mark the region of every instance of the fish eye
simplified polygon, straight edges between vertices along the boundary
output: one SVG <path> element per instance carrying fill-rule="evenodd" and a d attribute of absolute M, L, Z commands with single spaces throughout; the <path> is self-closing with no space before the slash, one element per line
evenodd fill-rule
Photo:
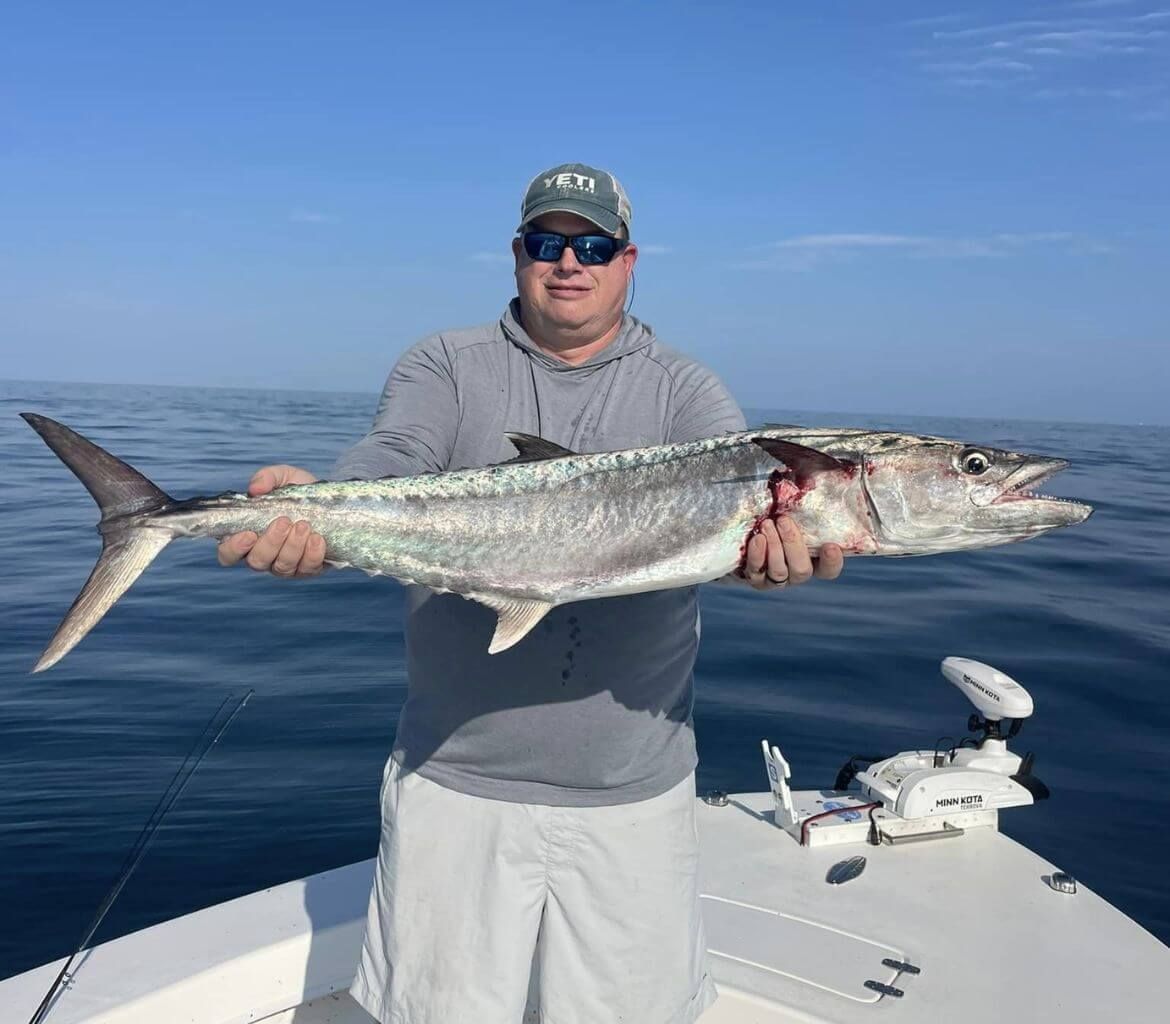
<path fill-rule="evenodd" d="M 990 468 L 991 460 L 989 456 L 983 452 L 976 449 L 966 449 L 959 455 L 959 463 L 963 472 L 970 475 L 980 475 L 984 473 Z"/>

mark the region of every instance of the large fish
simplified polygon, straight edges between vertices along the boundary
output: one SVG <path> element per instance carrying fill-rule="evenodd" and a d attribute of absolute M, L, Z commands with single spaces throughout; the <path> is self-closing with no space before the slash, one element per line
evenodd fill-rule
<path fill-rule="evenodd" d="M 238 493 L 176 501 L 126 464 L 63 425 L 40 415 L 23 416 L 90 491 L 101 509 L 102 554 L 85 585 L 33 671 L 50 668 L 78 643 L 172 539 L 261 531 L 279 516 L 306 521 L 326 540 L 326 561 L 468 597 L 498 611 L 497 627 L 489 649 L 493 654 L 519 642 L 552 607 L 570 602 L 698 584 L 732 574 L 742 563 L 747 540 L 766 518 L 786 512 L 796 520 L 813 554 L 831 541 L 852 555 L 919 555 L 1004 544 L 1084 521 L 1093 511 L 1088 505 L 1034 494 L 1032 489 L 1068 463 L 928 436 L 850 429 L 767 428 L 684 443 L 582 455 L 530 435 L 508 434 L 520 457 L 502 465 L 411 477 L 287 486 L 257 498 Z"/>

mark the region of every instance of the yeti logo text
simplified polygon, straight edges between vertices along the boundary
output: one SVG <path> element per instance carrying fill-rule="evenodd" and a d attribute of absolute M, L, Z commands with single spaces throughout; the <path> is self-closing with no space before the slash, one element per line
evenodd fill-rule
<path fill-rule="evenodd" d="M 574 173 L 563 172 L 543 180 L 546 188 L 572 188 L 584 191 L 595 192 L 595 179 L 591 177 Z"/>

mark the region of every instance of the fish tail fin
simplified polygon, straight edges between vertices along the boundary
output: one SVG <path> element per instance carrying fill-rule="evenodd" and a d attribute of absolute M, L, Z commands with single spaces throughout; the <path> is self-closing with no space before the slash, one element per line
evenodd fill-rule
<path fill-rule="evenodd" d="M 79 479 L 98 503 L 101 513 L 102 552 L 88 580 L 57 629 L 33 672 L 43 671 L 62 659 L 95 625 L 174 537 L 170 530 L 143 525 L 140 518 L 173 503 L 173 499 L 130 466 L 57 421 L 33 413 L 20 414 Z"/>
<path fill-rule="evenodd" d="M 36 673 L 50 668 L 65 656 L 101 619 L 172 539 L 173 535 L 166 530 L 140 527 L 128 527 L 112 536 L 104 536 L 102 552 L 87 581 L 52 637 L 44 652 L 32 671 Z"/>

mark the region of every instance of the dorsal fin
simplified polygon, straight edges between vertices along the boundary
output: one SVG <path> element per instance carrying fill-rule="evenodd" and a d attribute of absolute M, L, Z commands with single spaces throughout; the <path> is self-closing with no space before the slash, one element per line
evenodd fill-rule
<path fill-rule="evenodd" d="M 851 472 L 857 467 L 854 463 L 840 460 L 826 453 L 788 441 L 765 437 L 756 437 L 751 440 L 774 457 L 781 461 L 794 473 L 800 477 L 820 472 L 844 471 Z"/>
<path fill-rule="evenodd" d="M 506 436 L 520 454 L 508 463 L 539 461 L 578 454 L 567 448 L 538 436 L 517 432 L 507 432 Z"/>

